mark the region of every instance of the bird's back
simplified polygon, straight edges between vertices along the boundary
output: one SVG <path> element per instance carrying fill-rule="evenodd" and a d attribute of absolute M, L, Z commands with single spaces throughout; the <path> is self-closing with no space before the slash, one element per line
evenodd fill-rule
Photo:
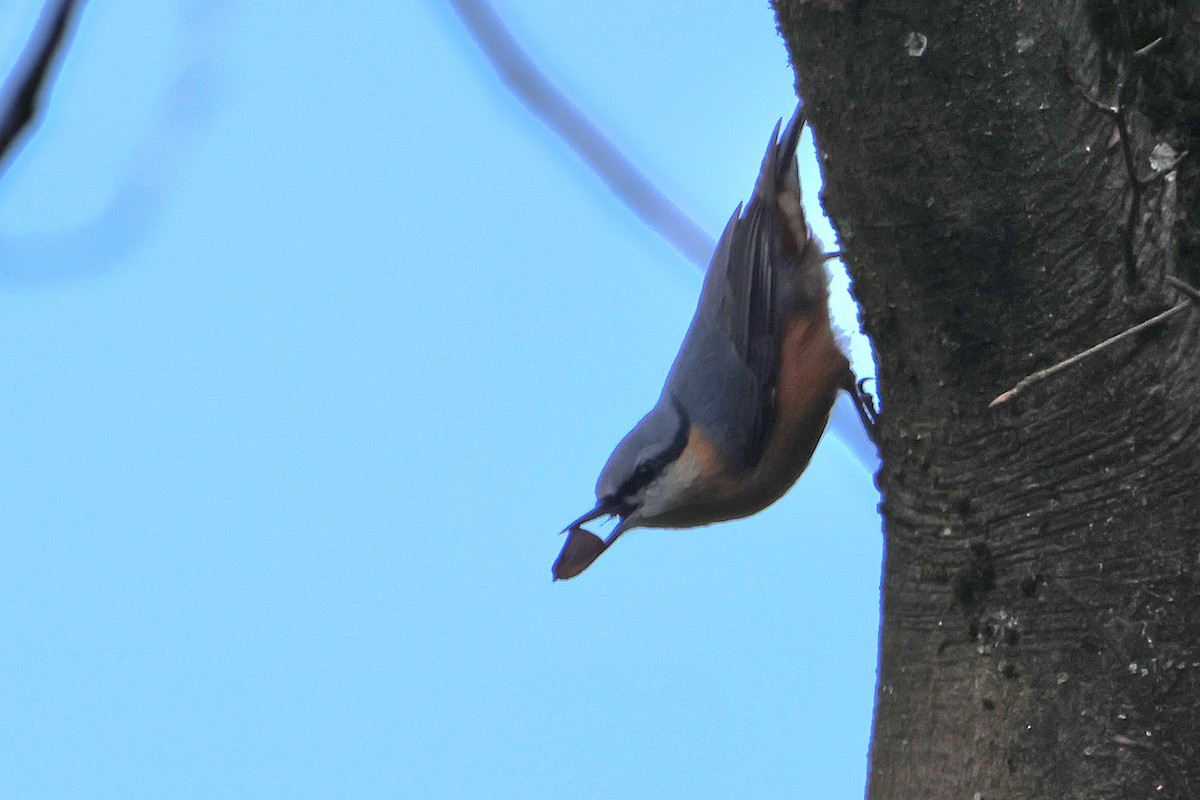
<path fill-rule="evenodd" d="M 733 452 L 726 453 L 734 468 L 751 469 L 761 457 L 775 423 L 781 348 L 790 322 L 805 315 L 827 315 L 828 291 L 822 248 L 809 229 L 802 209 L 795 150 L 805 121 L 800 106 L 780 137 L 778 124 L 774 130 L 750 201 L 737 209 L 725 227 L 707 271 L 696 313 L 664 387 L 664 396 L 678 396 L 696 424 L 719 441 L 739 443 Z"/>

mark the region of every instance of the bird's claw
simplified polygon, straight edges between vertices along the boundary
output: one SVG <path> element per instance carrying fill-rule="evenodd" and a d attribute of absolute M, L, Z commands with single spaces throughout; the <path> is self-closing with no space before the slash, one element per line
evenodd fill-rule
<path fill-rule="evenodd" d="M 877 429 L 879 413 L 873 396 L 865 390 L 864 385 L 869 381 L 876 380 L 870 376 L 853 382 L 850 393 L 857 412 L 871 441 L 878 447 L 878 440 Z"/>

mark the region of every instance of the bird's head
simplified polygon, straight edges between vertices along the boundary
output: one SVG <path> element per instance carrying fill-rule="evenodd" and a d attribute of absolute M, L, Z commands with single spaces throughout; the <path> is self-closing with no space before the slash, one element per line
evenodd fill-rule
<path fill-rule="evenodd" d="M 657 527 L 692 496 L 696 474 L 688 465 L 692 460 L 683 457 L 692 431 L 690 421 L 681 404 L 665 396 L 617 445 L 600 474 L 596 486 L 597 501 L 594 507 L 567 526 L 576 548 L 570 540 L 555 568 L 556 578 L 570 577 L 582 571 L 621 534 L 636 527 Z M 581 526 L 602 517 L 618 517 L 618 523 L 606 540 L 601 540 Z M 571 549 L 578 550 L 574 558 L 570 554 Z"/>

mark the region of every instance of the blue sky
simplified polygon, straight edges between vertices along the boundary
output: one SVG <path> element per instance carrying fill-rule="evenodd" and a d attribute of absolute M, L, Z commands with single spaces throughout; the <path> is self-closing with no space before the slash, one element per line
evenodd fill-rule
<path fill-rule="evenodd" d="M 874 683 L 880 544 L 877 497 L 868 468 L 831 436 L 787 498 L 754 518 L 690 532 L 634 532 L 576 581 L 550 583 L 561 527 L 591 505 L 593 480 L 613 445 L 653 402 L 694 306 L 700 274 L 636 220 L 504 90 L 441 2 L 358 2 L 351 14 L 324 3 L 91 1 L 85 9 L 41 126 L 0 177 L 0 367 L 6 377 L 0 431 L 0 787 L 3 797 L 861 798 Z M 538 60 L 664 190 L 714 234 L 750 190 L 771 126 L 794 106 L 791 72 L 769 8 L 717 2 L 569 4 L 507 0 L 496 5 Z M 38 16 L 37 1 L 0 4 L 0 67 L 11 68 Z M 802 170 L 815 214 L 816 166 Z"/>

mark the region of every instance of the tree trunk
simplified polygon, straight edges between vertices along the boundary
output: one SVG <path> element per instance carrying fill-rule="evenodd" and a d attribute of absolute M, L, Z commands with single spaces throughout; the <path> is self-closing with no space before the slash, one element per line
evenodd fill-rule
<path fill-rule="evenodd" d="M 868 788 L 871 800 L 1043 798 L 1200 798 L 1200 312 L 1191 307 L 992 408 L 988 402 L 1028 374 L 1056 363 L 1181 301 L 1165 277 L 1200 278 L 1200 0 L 775 0 L 822 160 L 826 207 L 837 229 L 878 361 L 883 465 L 879 477 L 886 536 L 880 661 Z"/>

